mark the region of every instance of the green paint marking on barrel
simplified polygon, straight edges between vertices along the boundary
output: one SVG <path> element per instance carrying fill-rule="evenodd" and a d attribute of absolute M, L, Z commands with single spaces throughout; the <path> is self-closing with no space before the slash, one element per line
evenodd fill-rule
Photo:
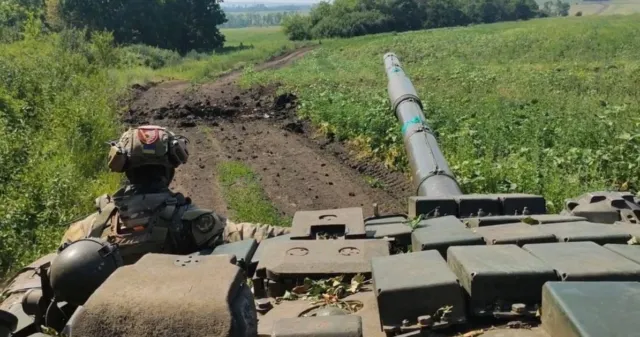
<path fill-rule="evenodd" d="M 402 133 L 405 134 L 406 134 L 406 130 L 412 125 L 417 124 L 422 124 L 423 122 L 419 116 L 417 116 L 412 119 L 404 123 L 402 127 Z"/>

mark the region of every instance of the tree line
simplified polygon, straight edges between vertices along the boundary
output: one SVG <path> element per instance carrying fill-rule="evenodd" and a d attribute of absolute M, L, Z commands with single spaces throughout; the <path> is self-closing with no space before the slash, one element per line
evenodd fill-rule
<path fill-rule="evenodd" d="M 568 6 L 564 14 L 565 5 L 559 0 L 554 3 L 550 2 L 542 11 L 534 0 L 336 0 L 332 3 L 323 1 L 314 7 L 308 15 L 294 15 L 286 18 L 283 22 L 284 29 L 290 39 L 297 40 L 337 37 L 350 37 L 362 35 L 395 31 L 400 32 L 405 31 L 505 21 L 527 20 L 533 18 L 568 14 Z"/>
<path fill-rule="evenodd" d="M 299 12 L 311 10 L 312 6 L 310 5 L 299 5 L 295 4 L 287 5 L 279 5 L 267 6 L 263 4 L 239 5 L 225 5 L 224 3 L 221 5 L 226 14 L 233 13 L 262 12 Z"/>
<path fill-rule="evenodd" d="M 200 52 L 209 51 L 223 46 L 225 39 L 219 30 L 218 26 L 225 23 L 227 19 L 217 0 L 48 0 L 1 0 L 0 5 L 0 35 L 3 41 L 11 41 L 19 38 L 25 21 L 30 17 L 38 18 L 43 24 L 42 29 L 50 31 L 60 31 L 65 28 L 85 29 L 90 32 L 97 31 L 107 31 L 112 32 L 116 42 L 122 44 L 144 44 L 165 49 L 175 50 L 182 54 L 194 50 Z"/>
<path fill-rule="evenodd" d="M 227 14 L 227 22 L 219 26 L 221 28 L 240 28 L 249 27 L 280 26 L 284 19 L 297 13 L 298 12 L 275 12 L 261 13 L 255 12 Z"/>

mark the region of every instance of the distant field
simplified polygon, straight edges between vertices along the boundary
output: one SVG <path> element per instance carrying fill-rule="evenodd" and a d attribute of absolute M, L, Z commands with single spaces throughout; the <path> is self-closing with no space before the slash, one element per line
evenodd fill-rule
<path fill-rule="evenodd" d="M 571 4 L 570 15 L 574 16 L 578 12 L 582 12 L 583 16 L 592 15 L 606 15 L 629 14 L 640 13 L 640 0 L 613 0 L 611 1 L 603 1 L 599 2 L 595 1 L 585 1 L 573 3 Z"/>
<path fill-rule="evenodd" d="M 118 75 L 129 77 L 125 81 L 144 82 L 153 79 L 163 78 L 200 81 L 215 77 L 223 73 L 262 61 L 282 54 L 306 44 L 305 42 L 292 42 L 287 39 L 280 27 L 252 27 L 248 28 L 220 29 L 226 38 L 225 50 L 210 54 L 201 54 L 193 56 L 188 55 L 185 59 L 180 59 L 173 65 L 154 71 L 148 68 L 129 69 Z"/>
<path fill-rule="evenodd" d="M 443 150 L 466 192 L 517 192 L 542 193 L 550 202 L 550 210 L 559 210 L 565 198 L 575 196 L 586 191 L 617 187 L 624 184 L 633 188 L 640 180 L 639 137 L 640 115 L 640 46 L 640 15 L 544 19 L 522 22 L 363 37 L 345 40 L 323 41 L 322 47 L 292 67 L 267 73 L 250 73 L 244 79 L 246 83 L 280 81 L 301 98 L 301 115 L 309 118 L 324 130 L 349 140 L 365 154 L 384 160 L 389 166 L 406 169 L 406 162 L 399 124 L 388 106 L 382 55 L 390 50 L 396 52 L 425 102 L 427 119 L 437 132 Z"/>

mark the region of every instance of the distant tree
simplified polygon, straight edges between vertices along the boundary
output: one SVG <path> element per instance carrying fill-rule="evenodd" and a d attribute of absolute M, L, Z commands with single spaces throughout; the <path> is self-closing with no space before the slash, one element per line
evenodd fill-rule
<path fill-rule="evenodd" d="M 570 5 L 569 3 L 565 3 L 560 0 L 556 0 L 556 4 L 557 12 L 558 16 L 567 16 L 569 15 Z"/>
<path fill-rule="evenodd" d="M 141 43 L 162 48 L 175 50 L 183 54 L 191 50 L 203 51 L 220 47 L 224 44 L 224 37 L 219 31 L 217 26 L 226 22 L 226 17 L 216 0 L 64 0 L 60 0 L 60 12 L 65 22 L 74 27 L 101 31 L 105 30 L 113 32 L 116 43 L 134 44 Z"/>
<path fill-rule="evenodd" d="M 579 11 L 574 15 L 579 17 L 583 15 L 582 11 Z"/>
<path fill-rule="evenodd" d="M 541 12 L 542 16 L 550 17 L 551 16 L 568 16 L 571 5 L 560 0 L 556 0 L 556 2 L 550 1 L 546 1 L 543 5 L 543 7 L 540 12 Z"/>
<path fill-rule="evenodd" d="M 283 30 L 290 40 L 307 40 L 312 38 L 311 33 L 312 24 L 311 21 L 311 17 L 298 14 L 287 17 L 283 22 Z"/>

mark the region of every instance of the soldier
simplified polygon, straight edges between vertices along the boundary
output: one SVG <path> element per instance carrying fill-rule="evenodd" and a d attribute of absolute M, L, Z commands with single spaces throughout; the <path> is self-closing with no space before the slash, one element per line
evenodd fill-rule
<path fill-rule="evenodd" d="M 103 195 L 96 199 L 97 211 L 86 218 L 71 225 L 64 235 L 62 241 L 63 246 L 85 238 L 101 238 L 118 245 L 126 264 L 134 262 L 148 252 L 185 254 L 227 243 L 253 238 L 259 241 L 265 238 L 289 233 L 289 228 L 245 223 L 234 223 L 210 210 L 197 208 L 188 197 L 173 192 L 168 188 L 178 166 L 187 162 L 189 155 L 187 147 L 187 139 L 159 126 L 143 126 L 130 129 L 122 135 L 118 142 L 111 142 L 111 148 L 108 158 L 108 165 L 111 171 L 125 173 L 129 183 L 112 195 Z"/>

